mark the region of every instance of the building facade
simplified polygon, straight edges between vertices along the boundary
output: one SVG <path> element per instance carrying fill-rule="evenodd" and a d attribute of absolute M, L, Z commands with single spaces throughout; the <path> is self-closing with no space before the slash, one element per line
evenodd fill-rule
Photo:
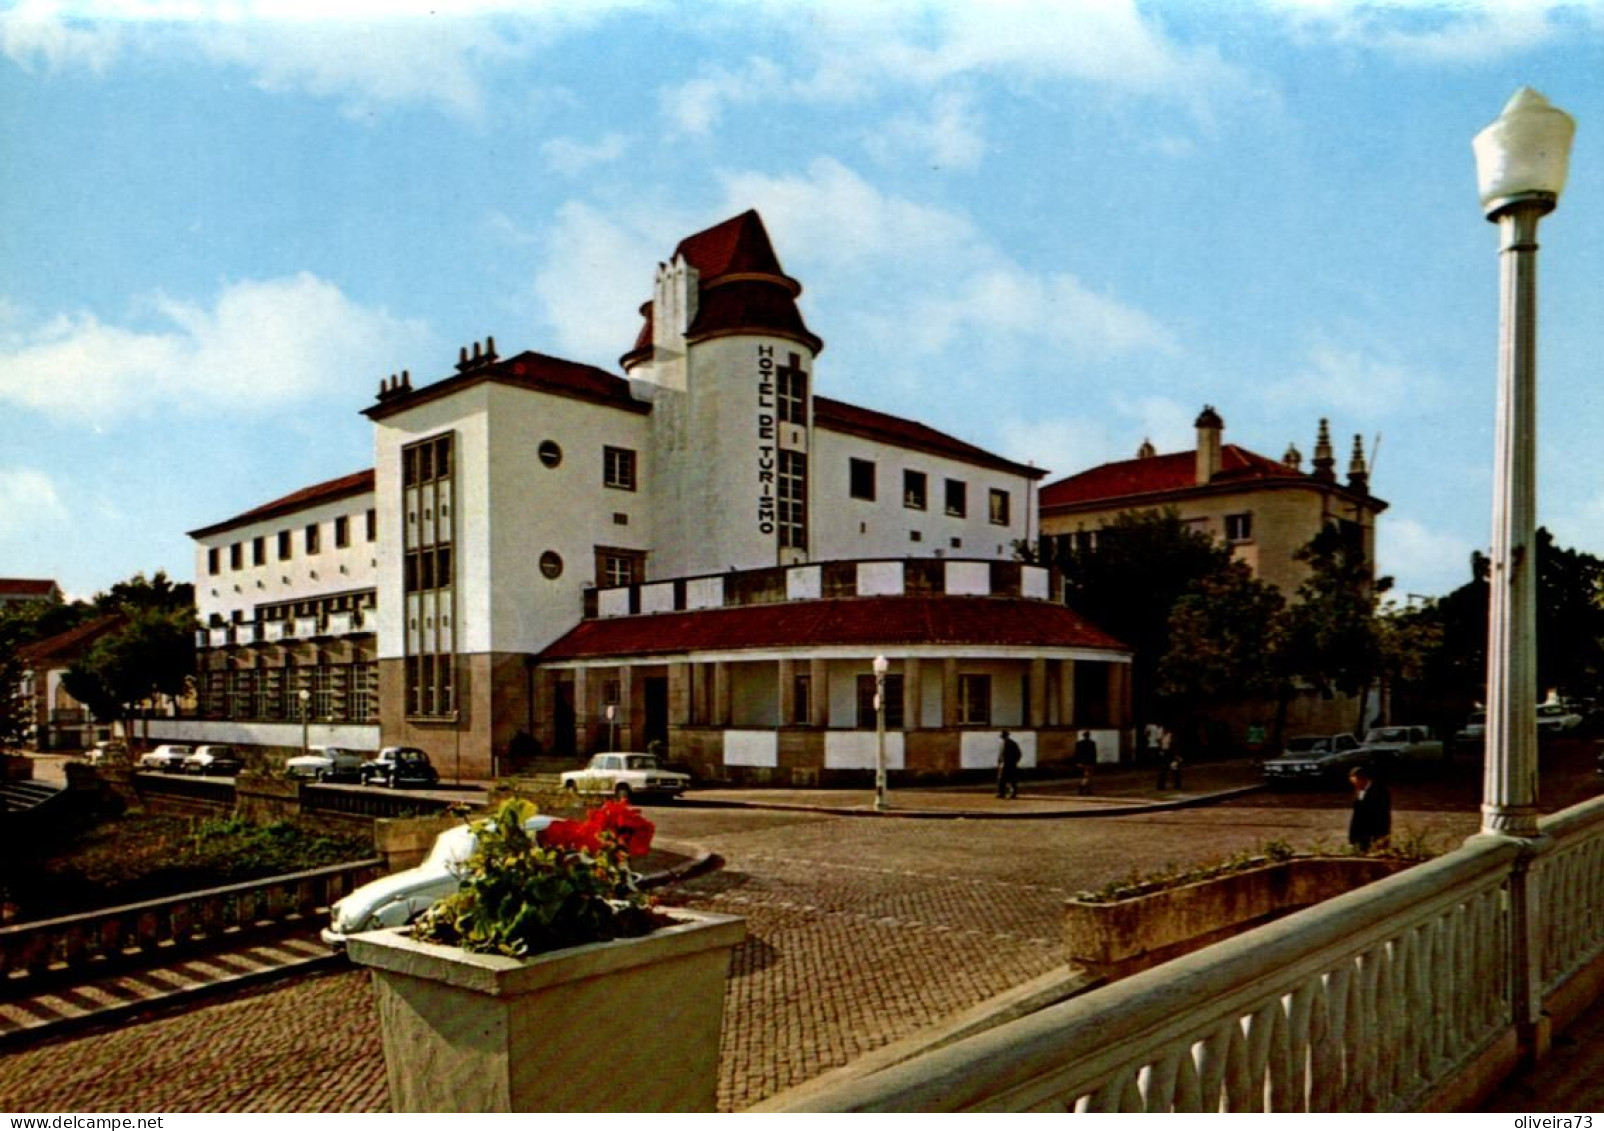
<path fill-rule="evenodd" d="M 260 698 L 264 680 L 316 693 L 318 670 L 373 663 L 379 742 L 419 744 L 460 776 L 490 776 L 519 731 L 562 756 L 656 741 L 710 775 L 807 781 L 864 768 L 863 680 L 880 654 L 891 664 L 885 698 L 894 765 L 940 774 L 995 764 L 999 728 L 1016 730 L 1030 759 L 1069 758 L 1073 728 L 1093 729 L 1109 759 L 1125 746 L 1128 652 L 1056 603 L 1048 573 L 1015 561 L 1015 545 L 1032 537 L 1039 472 L 917 423 L 815 394 L 815 369 L 822 347 L 795 304 L 801 286 L 784 273 L 755 211 L 686 238 L 657 272 L 640 333 L 617 373 L 532 352 L 501 358 L 492 339 L 462 350 L 454 373 L 415 387 L 408 372 L 385 380 L 370 408 L 376 461 L 370 477 L 320 485 L 195 533 L 207 670 L 228 673 L 207 714 L 232 719 L 247 693 L 226 690 L 241 672 Z M 368 541 L 328 551 L 333 523 L 363 515 Z M 348 610 L 361 615 L 341 633 L 330 618 Z M 294 634 L 268 638 L 281 618 Z M 319 551 L 302 548 L 316 526 Z"/>

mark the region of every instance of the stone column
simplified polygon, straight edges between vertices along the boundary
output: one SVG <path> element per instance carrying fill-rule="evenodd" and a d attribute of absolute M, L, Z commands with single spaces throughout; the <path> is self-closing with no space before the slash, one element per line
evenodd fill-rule
<path fill-rule="evenodd" d="M 777 682 L 776 693 L 778 726 L 788 726 L 796 722 L 796 661 L 792 659 L 782 659 L 777 662 L 776 678 Z"/>
<path fill-rule="evenodd" d="M 959 724 L 958 681 L 958 667 L 956 659 L 947 658 L 942 660 L 942 725 L 946 730 L 956 728 Z"/>
<path fill-rule="evenodd" d="M 1060 663 L 1059 701 L 1059 726 L 1070 727 L 1074 726 L 1076 708 L 1075 693 L 1076 661 L 1063 659 Z"/>
<path fill-rule="evenodd" d="M 828 662 L 821 659 L 809 659 L 810 695 L 808 726 L 824 729 L 829 725 L 829 699 L 830 695 Z"/>
<path fill-rule="evenodd" d="M 575 744 L 577 752 L 583 757 L 593 752 L 591 748 L 590 723 L 593 713 L 591 699 L 592 687 L 588 669 L 584 667 L 575 668 L 573 675 Z"/>
<path fill-rule="evenodd" d="M 1030 728 L 1038 730 L 1045 726 L 1049 717 L 1047 687 L 1047 661 L 1041 657 L 1030 661 L 1028 675 L 1029 703 L 1029 715 L 1026 721 Z"/>
<path fill-rule="evenodd" d="M 732 683 L 730 665 L 727 661 L 719 661 L 712 664 L 713 690 L 712 723 L 717 726 L 730 727 L 732 715 Z"/>
<path fill-rule="evenodd" d="M 920 659 L 911 657 L 903 660 L 904 690 L 904 730 L 922 729 L 923 725 L 922 710 L 922 679 L 923 663 Z"/>

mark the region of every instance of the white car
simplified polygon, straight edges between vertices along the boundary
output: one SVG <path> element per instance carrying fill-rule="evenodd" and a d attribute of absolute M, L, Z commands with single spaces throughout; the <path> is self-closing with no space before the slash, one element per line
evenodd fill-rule
<path fill-rule="evenodd" d="M 1350 769 L 1367 761 L 1367 752 L 1352 734 L 1342 733 L 1331 735 L 1306 735 L 1289 739 L 1282 754 L 1263 763 L 1262 770 L 1267 781 L 1327 780 L 1339 778 Z"/>
<path fill-rule="evenodd" d="M 456 892 L 461 884 L 456 869 L 471 856 L 476 846 L 476 837 L 471 826 L 461 825 L 439 834 L 427 857 L 416 867 L 385 876 L 356 889 L 332 905 L 330 926 L 319 933 L 322 941 L 333 948 L 342 949 L 348 936 L 366 931 L 403 926 L 415 919 L 436 902 Z M 538 815 L 525 820 L 525 829 L 533 835 L 553 822 L 553 817 Z"/>
<path fill-rule="evenodd" d="M 363 753 L 351 749 L 331 746 L 311 746 L 307 754 L 289 758 L 285 765 L 288 776 L 319 781 L 362 781 Z"/>
<path fill-rule="evenodd" d="M 1536 710 L 1538 733 L 1540 737 L 1550 737 L 1571 734 L 1581 728 L 1584 720 L 1581 714 L 1568 705 L 1560 702 L 1549 702 L 1539 705 Z"/>
<path fill-rule="evenodd" d="M 1364 747 L 1373 760 L 1382 764 L 1401 762 L 1442 759 L 1445 753 L 1444 744 L 1439 740 L 1432 738 L 1428 727 L 1413 725 L 1394 725 L 1371 728 L 1365 735 Z"/>
<path fill-rule="evenodd" d="M 586 769 L 562 773 L 561 780 L 564 789 L 585 793 L 609 793 L 622 800 L 638 797 L 671 797 L 683 794 L 690 784 L 690 775 L 661 768 L 655 755 L 629 752 L 604 752 L 593 755 Z"/>
<path fill-rule="evenodd" d="M 235 774 L 241 769 L 243 761 L 236 749 L 229 745 L 204 744 L 195 748 L 194 752 L 184 759 L 180 766 L 181 771 L 203 775 L 212 774 Z"/>
<path fill-rule="evenodd" d="M 192 746 L 184 744 L 161 744 L 153 750 L 141 755 L 137 766 L 141 769 L 175 772 L 181 769 L 184 762 L 195 750 Z"/>

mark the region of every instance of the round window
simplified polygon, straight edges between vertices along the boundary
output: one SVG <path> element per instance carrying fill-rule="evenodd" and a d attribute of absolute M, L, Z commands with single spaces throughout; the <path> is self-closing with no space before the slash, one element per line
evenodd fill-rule
<path fill-rule="evenodd" d="M 545 440 L 540 443 L 537 450 L 540 461 L 548 468 L 555 468 L 561 463 L 563 455 L 561 447 L 554 440 Z"/>
<path fill-rule="evenodd" d="M 555 579 L 561 575 L 563 568 L 563 561 L 558 553 L 551 551 L 546 551 L 541 555 L 539 563 L 542 574 L 549 579 Z"/>

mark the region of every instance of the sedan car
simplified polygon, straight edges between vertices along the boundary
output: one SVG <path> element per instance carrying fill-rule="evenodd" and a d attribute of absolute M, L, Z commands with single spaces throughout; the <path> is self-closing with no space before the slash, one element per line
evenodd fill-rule
<path fill-rule="evenodd" d="M 1330 735 L 1307 735 L 1289 739 L 1281 756 L 1264 762 L 1262 769 L 1266 779 L 1273 782 L 1331 780 L 1339 777 L 1353 767 L 1365 763 L 1369 757 L 1368 753 L 1352 734 L 1342 733 Z"/>
<path fill-rule="evenodd" d="M 410 923 L 437 901 L 457 891 L 460 884 L 456 869 L 475 851 L 476 839 L 473 828 L 463 825 L 445 831 L 439 835 L 424 861 L 415 867 L 386 876 L 356 889 L 332 905 L 330 926 L 319 933 L 324 943 L 337 949 L 343 948 L 348 935 Z M 538 814 L 525 822 L 525 829 L 533 834 L 550 824 L 554 818 Z"/>
<path fill-rule="evenodd" d="M 361 769 L 361 780 L 364 785 L 382 785 L 391 788 L 416 787 L 426 788 L 438 784 L 439 776 L 425 752 L 415 747 L 385 747 L 375 759 L 364 764 Z"/>
<path fill-rule="evenodd" d="M 639 797 L 657 797 L 668 798 L 680 795 L 688 788 L 691 779 L 687 774 L 663 769 L 654 755 L 629 752 L 605 752 L 594 755 L 585 769 L 561 774 L 563 789 L 584 793 L 610 793 L 621 800 Z"/>
<path fill-rule="evenodd" d="M 1554 737 L 1574 734 L 1582 728 L 1584 720 L 1582 715 L 1567 704 L 1558 702 L 1550 702 L 1539 705 L 1536 710 L 1538 733 L 1540 737 Z"/>
<path fill-rule="evenodd" d="M 1444 743 L 1431 737 L 1429 729 L 1418 725 L 1396 725 L 1372 728 L 1365 734 L 1364 747 L 1372 761 L 1382 764 L 1400 762 L 1441 760 L 1445 755 Z"/>
<path fill-rule="evenodd" d="M 235 774 L 241 769 L 243 761 L 235 747 L 225 745 L 205 744 L 196 748 L 193 753 L 184 759 L 180 767 L 183 772 L 205 775 L 210 774 Z"/>
<path fill-rule="evenodd" d="M 309 779 L 317 781 L 361 781 L 364 762 L 361 752 L 345 748 L 329 746 L 311 746 L 306 754 L 290 758 L 285 764 L 286 773 L 292 777 Z"/>
<path fill-rule="evenodd" d="M 184 762 L 195 750 L 192 746 L 185 744 L 161 744 L 153 750 L 141 755 L 138 761 L 138 767 L 142 769 L 172 772 L 180 770 Z"/>

